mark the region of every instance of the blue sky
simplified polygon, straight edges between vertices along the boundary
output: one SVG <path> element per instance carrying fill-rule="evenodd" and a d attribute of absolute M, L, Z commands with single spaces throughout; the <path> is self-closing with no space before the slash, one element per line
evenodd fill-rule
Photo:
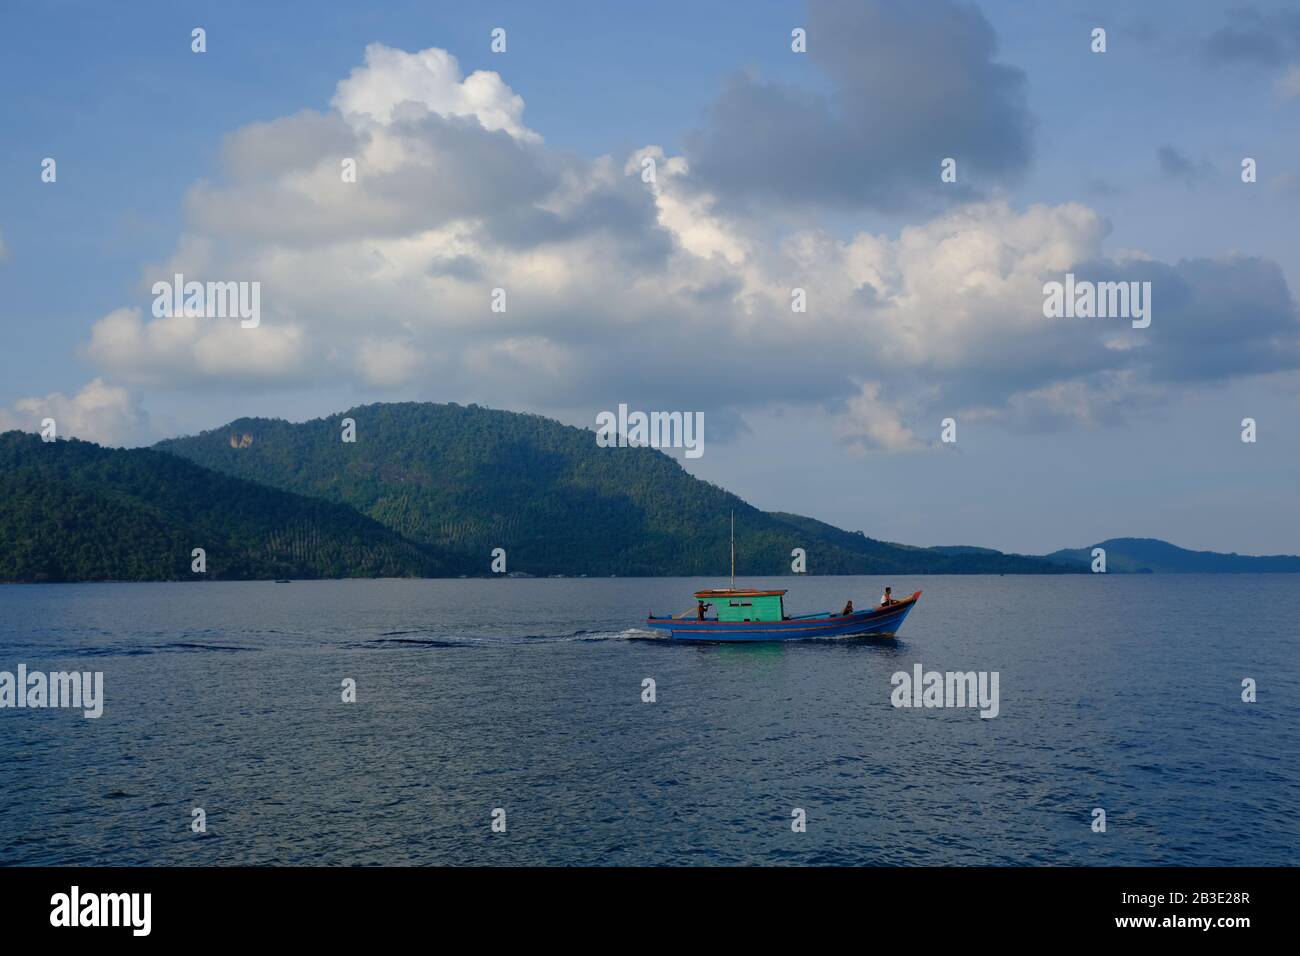
<path fill-rule="evenodd" d="M 0 11 L 0 328 L 0 427 L 32 428 L 49 412 L 87 438 L 128 445 L 217 426 L 241 414 L 310 418 L 369 401 L 424 399 L 537 411 L 583 426 L 618 405 L 705 411 L 708 451 L 686 467 L 766 508 L 796 511 L 892 540 L 1040 552 L 1131 533 L 1240 553 L 1300 552 L 1295 291 L 1300 284 L 1295 224 L 1300 190 L 1300 20 L 1288 4 L 1079 3 L 424 4 L 221 4 L 8 3 Z M 230 329 L 150 327 L 148 285 L 178 267 L 264 283 L 269 316 L 250 338 Z M 1155 282 L 1154 322 L 1143 338 L 1113 320 L 1043 320 L 1034 288 L 1066 271 Z M 458 71 L 408 118 L 362 123 L 347 108 L 426 95 L 418 72 L 445 62 L 446 51 Z M 332 196 L 319 174 L 343 148 L 366 151 L 358 199 Z M 480 69 L 500 75 L 476 113 L 442 106 Z M 504 284 L 515 298 L 505 321 L 475 309 L 479 289 Z M 663 179 L 653 196 L 626 168 L 652 149 Z M 802 318 L 780 308 L 784 289 L 803 284 L 815 306 Z M 950 150 L 959 160 L 959 189 L 940 187 L 936 164 Z M 520 99 L 511 131 L 484 117 Z M 731 356 L 724 370 L 696 352 L 703 341 Z M 958 419 L 957 444 L 938 443 L 940 418 Z M 789 30 L 807 27 L 809 54 L 790 52 Z M 1258 160 L 1259 182 L 1240 182 L 1241 157 Z M 208 53 L 190 52 L 192 27 L 207 29 Z M 58 159 L 58 183 L 40 182 L 44 156 Z M 1239 441 L 1245 416 L 1259 421 L 1258 443 Z M 1088 50 L 1093 27 L 1107 29 L 1107 53 Z M 507 29 L 507 53 L 489 51 L 492 28 Z"/>

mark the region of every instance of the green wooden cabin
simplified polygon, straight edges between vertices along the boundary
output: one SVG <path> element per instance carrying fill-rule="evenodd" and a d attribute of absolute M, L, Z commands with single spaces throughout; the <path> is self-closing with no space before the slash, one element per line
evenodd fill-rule
<path fill-rule="evenodd" d="M 720 622 L 765 622 L 780 621 L 784 619 L 783 598 L 786 590 L 774 590 L 717 589 L 694 592 L 698 602 L 711 604 Z"/>

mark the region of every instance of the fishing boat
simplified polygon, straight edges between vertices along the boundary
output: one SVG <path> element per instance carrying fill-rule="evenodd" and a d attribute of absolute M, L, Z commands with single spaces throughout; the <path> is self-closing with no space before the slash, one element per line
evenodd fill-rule
<path fill-rule="evenodd" d="M 734 585 L 735 557 L 733 513 L 731 549 L 732 564 L 731 587 L 724 589 L 708 589 L 695 592 L 696 606 L 679 616 L 659 617 L 651 614 L 645 622 L 650 629 L 665 632 L 676 640 L 719 642 L 760 642 L 858 636 L 894 636 L 922 594 L 919 590 L 904 599 L 847 614 L 828 612 L 789 616 L 784 611 L 785 590 L 736 589 Z M 709 608 L 714 608 L 714 616 L 708 616 Z"/>

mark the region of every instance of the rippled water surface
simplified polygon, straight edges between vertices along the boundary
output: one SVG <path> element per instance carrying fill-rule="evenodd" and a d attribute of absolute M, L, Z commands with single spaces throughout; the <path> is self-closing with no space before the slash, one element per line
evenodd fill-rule
<path fill-rule="evenodd" d="M 792 614 L 870 603 L 887 582 L 899 593 L 926 592 L 896 641 L 852 640 L 752 646 L 687 645 L 649 639 L 634 627 L 651 608 L 662 615 L 689 607 L 692 590 L 719 582 L 681 579 L 396 581 L 0 586 L 0 670 L 102 670 L 107 701 L 100 720 L 56 710 L 0 710 L 0 864 L 740 864 L 1295 864 L 1300 835 L 1300 715 L 1296 628 L 1300 577 L 1254 576 L 784 578 Z M 1000 716 L 986 721 L 974 710 L 894 709 L 890 676 L 919 662 L 928 669 L 999 672 Z M 208 833 L 190 832 L 192 808 L 206 809 Z M 1240 701 L 1244 677 L 1258 681 L 1258 703 Z M 343 679 L 357 681 L 358 703 L 341 702 Z M 807 811 L 807 833 L 791 832 L 792 809 Z M 1092 808 L 1106 809 L 1107 832 L 1092 833 Z M 490 832 L 495 807 L 506 809 L 507 833 Z M 642 680 L 656 681 L 657 702 L 642 703 Z"/>

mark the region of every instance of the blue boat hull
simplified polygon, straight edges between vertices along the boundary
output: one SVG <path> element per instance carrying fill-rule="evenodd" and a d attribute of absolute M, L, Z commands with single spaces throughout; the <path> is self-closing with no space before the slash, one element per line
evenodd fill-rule
<path fill-rule="evenodd" d="M 857 611 L 849 615 L 816 614 L 768 622 L 721 622 L 715 619 L 649 618 L 646 623 L 649 628 L 666 633 L 676 640 L 713 642 L 762 642 L 800 640 L 857 636 L 893 636 L 899 629 L 919 598 L 919 590 L 909 598 L 888 607 Z"/>

